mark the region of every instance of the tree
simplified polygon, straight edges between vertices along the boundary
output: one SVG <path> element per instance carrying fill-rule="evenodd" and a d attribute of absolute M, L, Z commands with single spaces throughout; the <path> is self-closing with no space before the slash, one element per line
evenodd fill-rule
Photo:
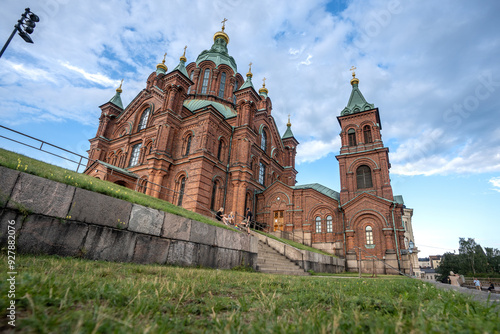
<path fill-rule="evenodd" d="M 462 269 L 463 265 L 463 261 L 461 260 L 461 256 L 451 253 L 445 253 L 442 258 L 439 267 L 435 270 L 439 275 L 436 279 L 445 282 L 445 279 L 450 275 L 450 271 L 453 271 L 455 273 L 463 273 Z"/>
<path fill-rule="evenodd" d="M 473 238 L 468 238 L 467 240 L 464 238 L 459 238 L 459 255 L 461 255 L 464 259 L 467 264 L 467 271 L 472 271 L 473 275 L 476 275 L 476 254 L 477 246 L 478 246 Z"/>
<path fill-rule="evenodd" d="M 500 273 L 500 250 L 499 250 L 495 248 L 491 248 L 485 247 L 485 253 L 487 262 L 488 272 L 499 273 Z"/>

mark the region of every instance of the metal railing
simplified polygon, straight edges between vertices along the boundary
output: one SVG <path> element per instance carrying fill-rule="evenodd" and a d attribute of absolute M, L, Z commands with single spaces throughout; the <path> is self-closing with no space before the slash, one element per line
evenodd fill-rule
<path fill-rule="evenodd" d="M 78 172 L 80 166 L 88 164 L 87 163 L 83 164 L 82 161 L 84 159 L 88 161 L 90 160 L 86 157 L 55 145 L 49 143 L 43 140 L 36 138 L 15 130 L 9 128 L 2 125 L 0 127 L 4 129 L 22 136 L 36 141 L 40 143 L 40 146 L 38 147 L 1 135 L 0 137 L 13 142 L 35 149 L 49 154 L 73 163 L 77 164 L 76 172 Z M 79 161 L 75 161 L 66 157 L 43 149 L 43 145 L 49 146 L 70 154 L 76 156 Z"/>

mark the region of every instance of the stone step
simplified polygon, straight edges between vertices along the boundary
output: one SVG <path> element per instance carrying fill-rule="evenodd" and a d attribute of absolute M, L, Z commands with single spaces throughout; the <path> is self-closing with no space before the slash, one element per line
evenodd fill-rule
<path fill-rule="evenodd" d="M 258 246 L 257 271 L 264 273 L 284 275 L 292 275 L 307 276 L 310 274 L 306 272 L 296 264 L 288 259 L 283 255 L 278 252 L 271 247 L 259 241 Z"/>
<path fill-rule="evenodd" d="M 282 275 L 286 275 L 305 276 L 309 276 L 309 273 L 307 273 L 303 271 L 282 270 L 274 270 L 264 269 L 260 269 L 259 272 L 270 274 Z"/>

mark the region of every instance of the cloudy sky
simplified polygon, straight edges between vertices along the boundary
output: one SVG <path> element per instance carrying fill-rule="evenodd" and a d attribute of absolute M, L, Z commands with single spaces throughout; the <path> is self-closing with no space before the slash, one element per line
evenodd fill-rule
<path fill-rule="evenodd" d="M 32 35 L 35 44 L 26 43 L 16 35 L 0 60 L 0 124 L 85 155 L 89 146 L 88 139 L 95 135 L 101 105 L 110 99 L 123 77 L 123 103 L 128 104 L 145 86 L 146 79 L 167 51 L 166 65 L 171 69 L 175 68 L 186 44 L 188 62 L 195 61 L 198 54 L 212 45 L 214 32 L 220 30 L 222 18 L 227 18 L 226 31 L 230 37 L 229 52 L 235 59 L 240 73 L 244 76 L 251 61 L 254 86 L 258 89 L 264 76 L 273 104 L 273 114 L 281 132 L 286 129 L 287 115 L 291 115 L 292 129 L 300 144 L 297 158 L 298 184 L 317 182 L 336 190 L 340 188 L 336 155 L 340 150 L 339 126 L 336 118 L 347 103 L 350 92 L 351 66 L 356 66 L 362 94 L 381 111 L 383 142 L 390 148 L 391 176 L 394 193 L 403 195 L 407 206 L 415 209 L 413 218 L 416 243 L 423 256 L 457 250 L 459 237 L 472 237 L 483 246 L 500 248 L 498 205 L 500 201 L 500 22 L 500 2 L 455 0 L 427 1 L 403 0 L 277 1 L 215 0 L 207 1 L 101 1 L 42 0 L 31 3 L 15 0 L 1 0 L 0 36 L 5 42 L 26 6 L 42 18 Z M 20 147 L 0 138 L 0 146 L 56 163 L 54 159 Z"/>

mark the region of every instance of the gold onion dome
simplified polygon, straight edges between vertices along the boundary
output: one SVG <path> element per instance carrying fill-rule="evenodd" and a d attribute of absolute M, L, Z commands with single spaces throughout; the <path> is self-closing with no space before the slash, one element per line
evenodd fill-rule
<path fill-rule="evenodd" d="M 124 79 L 122 79 L 120 85 L 116 90 L 117 93 L 122 93 L 122 84 Z"/>
<path fill-rule="evenodd" d="M 225 23 L 227 20 L 228 19 L 224 19 L 221 23 L 223 24 L 222 27 L 221 31 L 216 32 L 213 37 L 214 41 L 215 42 L 217 38 L 221 38 L 225 40 L 226 44 L 230 43 L 229 42 L 229 36 L 224 32 L 225 28 Z"/>
<path fill-rule="evenodd" d="M 166 73 L 168 70 L 168 69 L 166 65 L 165 64 L 165 58 L 167 54 L 166 52 L 164 55 L 164 57 L 161 63 L 157 64 L 156 68 L 158 69 L 156 70 L 160 69 L 164 70 Z"/>
<path fill-rule="evenodd" d="M 352 77 L 353 77 L 350 82 L 351 84 L 352 85 L 357 84 L 355 85 L 359 84 L 359 79 L 355 77 L 355 71 L 356 67 L 352 66 L 350 70 L 352 71 Z"/>
<path fill-rule="evenodd" d="M 247 74 L 246 75 L 247 77 L 252 78 L 253 76 L 252 72 L 251 74 L 251 68 L 252 64 L 250 61 L 249 66 L 249 70 Z"/>
<path fill-rule="evenodd" d="M 182 61 L 186 62 L 187 61 L 187 57 L 186 59 L 185 55 L 187 47 L 187 46 L 184 47 L 184 52 L 182 56 L 180 57 L 180 61 Z"/>
<path fill-rule="evenodd" d="M 259 94 L 266 93 L 264 94 L 268 94 L 268 90 L 265 86 L 265 82 L 266 78 L 263 78 L 263 84 L 262 88 L 259 89 Z"/>

